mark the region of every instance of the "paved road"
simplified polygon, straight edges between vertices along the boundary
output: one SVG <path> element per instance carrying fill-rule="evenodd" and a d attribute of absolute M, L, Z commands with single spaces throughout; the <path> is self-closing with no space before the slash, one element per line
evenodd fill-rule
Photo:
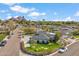
<path fill-rule="evenodd" d="M 77 42 L 75 43 L 68 47 L 68 48 L 67 52 L 62 53 L 58 53 L 53 56 L 79 56 L 79 42 Z"/>
<path fill-rule="evenodd" d="M 20 40 L 18 38 L 18 33 L 16 32 L 18 32 L 17 28 L 14 32 L 14 36 L 13 34 L 9 40 L 8 40 L 6 45 L 4 47 L 0 48 L 0 56 L 18 56 L 19 55 L 20 43 L 19 45 Z"/>

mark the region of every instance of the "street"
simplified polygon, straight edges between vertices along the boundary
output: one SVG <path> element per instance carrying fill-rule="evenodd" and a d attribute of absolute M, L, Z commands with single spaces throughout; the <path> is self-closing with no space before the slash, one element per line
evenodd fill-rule
<path fill-rule="evenodd" d="M 3 47 L 0 48 L 0 56 L 19 56 L 20 43 L 19 45 L 20 41 L 18 38 L 18 32 L 17 34 L 18 30 L 16 29 L 13 33 L 15 34 L 11 35 L 10 39 L 7 40 L 7 44 Z"/>
<path fill-rule="evenodd" d="M 63 53 L 57 53 L 53 56 L 79 56 L 79 42 L 75 42 L 75 43 L 69 46 L 67 51 Z"/>

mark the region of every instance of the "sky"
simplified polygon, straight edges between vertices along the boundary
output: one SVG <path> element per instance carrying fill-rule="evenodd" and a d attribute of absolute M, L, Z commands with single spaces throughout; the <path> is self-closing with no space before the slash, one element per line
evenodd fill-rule
<path fill-rule="evenodd" d="M 71 4 L 73 3 L 67 4 L 69 3 L 0 3 L 0 19 L 4 20 L 7 19 L 12 18 L 10 17 L 15 17 L 16 18 L 18 16 L 24 16 L 27 20 L 31 19 L 29 20 L 35 20 L 36 21 L 44 19 L 48 21 L 79 21 L 79 4 L 75 3 Z"/>

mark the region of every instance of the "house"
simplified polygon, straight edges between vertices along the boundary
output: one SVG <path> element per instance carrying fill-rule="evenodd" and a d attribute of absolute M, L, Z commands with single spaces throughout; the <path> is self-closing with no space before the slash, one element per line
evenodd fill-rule
<path fill-rule="evenodd" d="M 41 30 L 42 29 L 38 29 L 36 32 L 36 34 L 42 34 L 42 35 L 46 34 L 46 32 Z"/>
<path fill-rule="evenodd" d="M 30 39 L 32 39 L 37 43 L 48 43 L 49 37 L 48 37 L 45 35 L 35 35 L 37 36 L 32 36 L 32 38 Z"/>
<path fill-rule="evenodd" d="M 8 31 L 9 27 L 5 26 L 0 26 L 0 33 L 3 32 Z"/>
<path fill-rule="evenodd" d="M 53 33 L 47 32 L 47 34 L 51 42 L 52 40 L 52 43 L 55 39 L 55 35 L 57 34 Z"/>
<path fill-rule="evenodd" d="M 64 35 L 71 33 L 73 30 L 71 27 L 68 26 L 62 26 L 60 30 L 63 36 Z"/>
<path fill-rule="evenodd" d="M 55 41 L 55 33 L 51 33 L 42 31 L 36 32 L 37 35 L 32 36 L 31 39 L 32 43 L 38 43 L 43 44 L 47 44 L 51 41 L 52 43 L 54 39 Z"/>

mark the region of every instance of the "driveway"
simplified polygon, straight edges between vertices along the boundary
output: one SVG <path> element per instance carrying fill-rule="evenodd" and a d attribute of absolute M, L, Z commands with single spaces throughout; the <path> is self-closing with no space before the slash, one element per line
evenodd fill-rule
<path fill-rule="evenodd" d="M 79 56 L 79 42 L 75 42 L 75 43 L 69 46 L 67 51 L 63 53 L 57 53 L 53 56 Z"/>
<path fill-rule="evenodd" d="M 27 41 L 29 41 L 31 36 L 27 35 L 25 35 L 24 38 L 21 38 L 22 42 L 23 40 L 25 44 L 29 42 Z M 22 52 L 21 48 L 19 52 L 20 56 L 33 56 L 28 54 L 27 54 L 23 52 Z"/>

